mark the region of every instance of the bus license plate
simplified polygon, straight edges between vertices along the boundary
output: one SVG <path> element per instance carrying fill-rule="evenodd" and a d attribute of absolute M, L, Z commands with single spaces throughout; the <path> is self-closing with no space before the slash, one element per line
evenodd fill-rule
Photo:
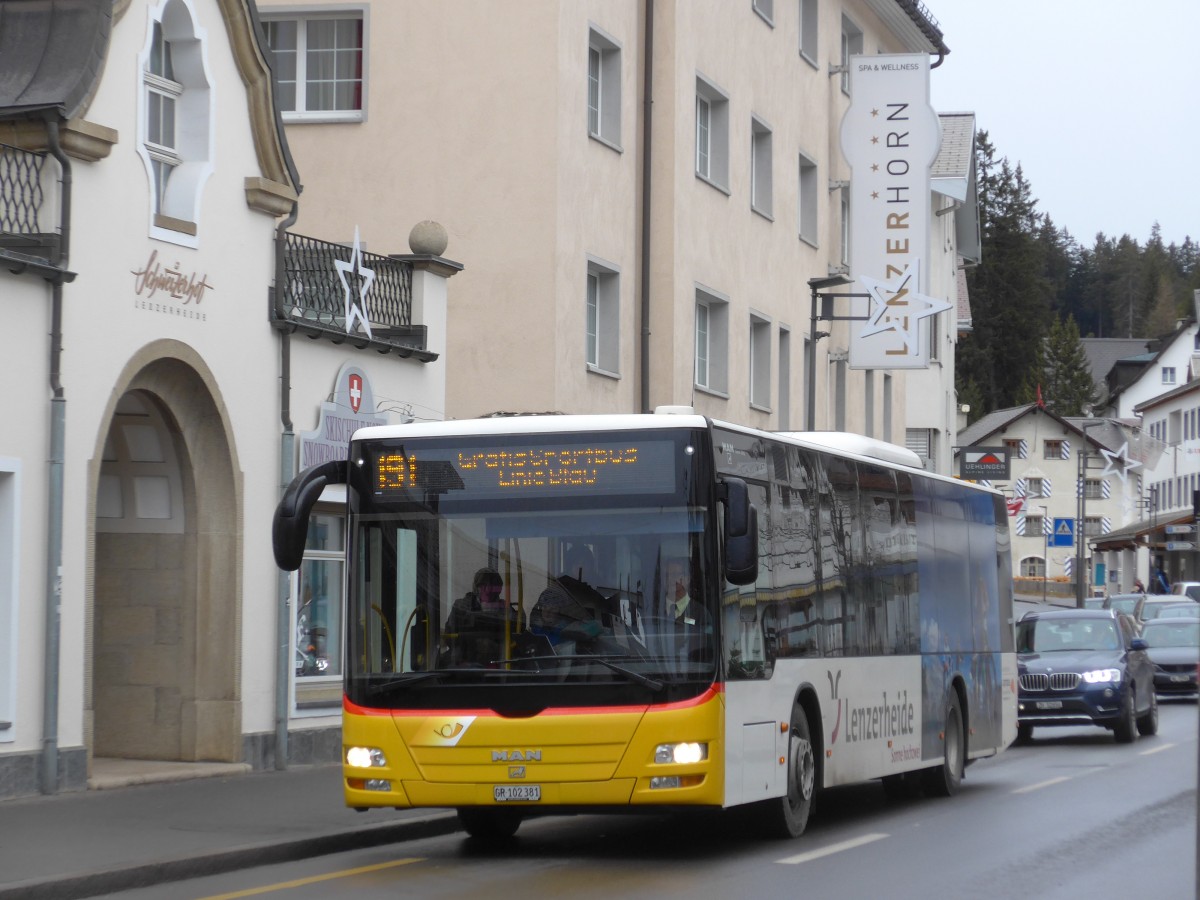
<path fill-rule="evenodd" d="M 1038 709 L 1049 710 L 1062 708 L 1062 701 L 1054 700 L 1056 701 L 1038 701 L 1036 705 Z"/>
<path fill-rule="evenodd" d="M 494 802 L 520 801 L 527 802 L 539 802 L 541 798 L 541 792 L 540 785 L 494 785 Z"/>

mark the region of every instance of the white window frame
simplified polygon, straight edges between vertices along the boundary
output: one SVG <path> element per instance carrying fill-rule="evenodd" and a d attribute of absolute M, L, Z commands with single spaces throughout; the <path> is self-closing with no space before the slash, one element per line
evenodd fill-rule
<path fill-rule="evenodd" d="M 327 715 L 340 706 L 340 687 L 344 671 L 343 647 L 346 624 L 342 612 L 345 607 L 345 543 L 348 539 L 347 521 L 343 513 L 344 504 L 328 505 L 345 494 L 337 489 L 327 489 L 314 509 L 314 520 L 319 516 L 340 520 L 341 547 L 320 549 L 306 546 L 300 567 L 292 581 L 294 591 L 291 616 L 292 654 L 289 671 L 293 689 L 293 714 L 301 717 Z M 301 617 L 306 616 L 306 601 L 301 595 L 304 589 L 304 577 L 309 566 L 314 563 L 325 563 L 340 569 L 339 577 L 328 581 L 336 586 L 337 596 L 329 598 L 336 628 L 328 629 L 325 638 L 325 652 L 330 665 L 325 673 L 300 675 L 294 671 L 300 654 Z"/>
<path fill-rule="evenodd" d="M 1162 385 L 1172 385 L 1176 384 L 1176 367 L 1172 366 L 1161 366 Z"/>
<path fill-rule="evenodd" d="M 763 120 L 756 116 L 751 117 L 751 209 L 769 220 L 773 219 L 773 141 L 771 128 Z"/>
<path fill-rule="evenodd" d="M 589 28 L 588 41 L 588 133 L 590 137 L 617 150 L 621 149 L 622 71 L 622 47 L 616 40 L 592 24 Z"/>
<path fill-rule="evenodd" d="M 819 247 L 818 212 L 819 192 L 819 170 L 816 162 L 804 153 L 799 153 L 798 173 L 797 224 L 799 237 L 814 248 Z"/>
<path fill-rule="evenodd" d="M 841 89 L 846 95 L 850 95 L 850 74 L 849 63 L 851 55 L 861 55 L 864 51 L 864 41 L 862 29 L 844 14 L 842 17 L 840 61 L 841 67 L 840 77 Z"/>
<path fill-rule="evenodd" d="M 818 0 L 799 0 L 799 52 L 802 58 L 815 68 L 819 68 L 818 57 Z"/>
<path fill-rule="evenodd" d="M 137 150 L 147 173 L 149 236 L 165 242 L 193 248 L 199 247 L 198 228 L 204 188 L 213 171 L 214 147 L 215 96 L 207 60 L 207 32 L 197 24 L 200 20 L 193 7 L 195 0 L 167 0 L 151 11 L 147 24 L 145 42 L 138 57 L 139 86 Z M 151 140 L 152 106 L 168 102 L 173 112 L 172 142 L 166 144 L 162 130 Z M 171 61 L 171 71 L 155 72 L 157 59 Z"/>
<path fill-rule="evenodd" d="M 296 45 L 294 49 L 295 59 L 294 79 L 280 78 L 281 66 L 276 62 L 276 76 L 280 85 L 292 85 L 294 89 L 294 108 L 287 108 L 281 99 L 277 99 L 284 122 L 327 123 L 364 122 L 367 118 L 369 55 L 369 7 L 365 4 L 341 6 L 310 12 L 271 12 L 269 8 L 262 9 L 260 15 L 265 27 L 286 21 L 296 25 Z M 357 48 L 347 47 L 336 47 L 331 51 L 335 54 L 357 50 L 359 62 L 359 78 L 334 76 L 333 82 L 353 83 L 357 80 L 359 87 L 359 107 L 327 110 L 309 109 L 309 92 L 315 81 L 308 78 L 308 61 L 309 27 L 313 22 L 330 21 L 357 21 L 361 23 L 361 46 Z M 277 98 L 283 93 L 277 89 Z"/>
<path fill-rule="evenodd" d="M 697 286 L 695 294 L 695 349 L 694 384 L 696 389 L 723 397 L 728 398 L 728 330 L 729 298 L 704 287 Z"/>
<path fill-rule="evenodd" d="M 585 312 L 585 363 L 589 372 L 611 376 L 618 376 L 620 371 L 619 317 L 620 313 L 620 269 L 611 263 L 589 256 L 586 269 Z"/>
<path fill-rule="evenodd" d="M 751 407 L 768 412 L 771 408 L 771 320 L 758 313 L 751 311 L 749 319 L 748 349 L 749 363 L 749 402 Z"/>
<path fill-rule="evenodd" d="M 1044 479 L 1041 477 L 1029 477 L 1026 482 L 1026 497 L 1044 497 L 1048 496 L 1044 492 Z"/>
<path fill-rule="evenodd" d="M 724 192 L 729 194 L 729 99 L 727 94 L 703 76 L 696 75 L 696 173 L 698 178 Z"/>
<path fill-rule="evenodd" d="M 851 229 L 850 214 L 851 207 L 850 202 L 850 188 L 846 187 L 840 191 L 841 196 L 840 205 L 840 264 L 847 268 L 850 264 L 850 257 L 849 253 Z"/>
<path fill-rule="evenodd" d="M 790 410 L 791 400 L 791 329 L 781 323 L 779 328 L 778 345 L 777 400 L 777 426 L 779 430 L 784 431 L 790 430 L 791 424 Z"/>
<path fill-rule="evenodd" d="M 18 626 L 18 596 L 21 526 L 20 494 L 22 482 L 21 462 L 18 458 L 0 457 L 0 743 L 12 743 L 16 736 L 17 700 L 16 691 L 18 664 L 22 657 Z"/>

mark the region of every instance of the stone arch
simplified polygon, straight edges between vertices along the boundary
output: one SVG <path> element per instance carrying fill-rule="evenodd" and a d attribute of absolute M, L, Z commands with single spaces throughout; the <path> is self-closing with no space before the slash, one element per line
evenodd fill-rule
<path fill-rule="evenodd" d="M 242 756 L 240 671 L 243 551 L 243 480 L 228 412 L 212 372 L 193 348 L 176 341 L 161 339 L 134 353 L 113 386 L 88 468 L 88 573 L 89 747 L 93 755 L 119 758 L 241 762 Z M 173 457 L 177 471 L 159 468 L 146 477 L 174 477 L 183 514 L 161 514 L 162 488 L 145 492 L 159 499 L 159 521 L 129 517 L 114 528 L 112 516 L 114 460 L 124 450 L 114 430 L 141 414 L 146 426 L 165 436 L 164 457 Z M 117 470 L 129 482 L 145 470 L 138 459 Z"/>

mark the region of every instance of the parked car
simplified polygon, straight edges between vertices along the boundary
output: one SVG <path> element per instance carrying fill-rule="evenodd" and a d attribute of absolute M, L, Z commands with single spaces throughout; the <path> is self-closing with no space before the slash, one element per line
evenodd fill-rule
<path fill-rule="evenodd" d="M 1141 619 L 1141 613 L 1143 605 L 1147 598 L 1145 594 L 1141 592 L 1135 593 L 1124 593 L 1108 595 L 1103 600 L 1103 609 L 1111 609 L 1130 616 L 1136 621 Z"/>
<path fill-rule="evenodd" d="M 1143 622 L 1164 618 L 1200 618 L 1200 603 L 1186 599 L 1171 597 L 1169 602 L 1154 602 L 1143 607 Z"/>
<path fill-rule="evenodd" d="M 1171 587 L 1170 594 L 1177 596 L 1185 596 L 1195 601 L 1200 601 L 1200 582 L 1192 581 L 1182 581 L 1174 583 Z"/>
<path fill-rule="evenodd" d="M 1147 597 L 1141 607 L 1137 616 L 1139 625 L 1143 622 L 1156 618 L 1167 610 L 1179 610 L 1182 606 L 1185 610 L 1188 604 L 1197 609 L 1200 615 L 1200 603 L 1186 598 L 1185 596 L 1168 594 L 1164 595 L 1152 595 Z"/>
<path fill-rule="evenodd" d="M 1142 637 L 1148 645 L 1146 652 L 1154 667 L 1154 682 L 1156 692 L 1160 698 L 1195 698 L 1199 696 L 1197 675 L 1200 664 L 1200 619 L 1161 617 L 1145 622 L 1142 629 Z"/>
<path fill-rule="evenodd" d="M 1131 617 L 1113 610 L 1065 609 L 1028 612 L 1017 625 L 1018 682 L 1018 740 L 1028 741 L 1035 727 L 1092 724 L 1113 730 L 1118 743 L 1132 742 L 1137 734 L 1150 735 L 1157 733 L 1158 715 L 1153 666 Z"/>

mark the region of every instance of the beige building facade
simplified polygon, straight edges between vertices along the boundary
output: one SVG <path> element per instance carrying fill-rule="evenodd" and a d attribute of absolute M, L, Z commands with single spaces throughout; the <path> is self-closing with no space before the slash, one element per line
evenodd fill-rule
<path fill-rule="evenodd" d="M 456 257 L 467 262 L 449 311 L 445 409 L 426 411 L 430 418 L 464 418 L 497 411 L 635 412 L 666 404 L 689 405 L 704 415 L 774 430 L 804 429 L 808 354 L 816 353 L 815 426 L 905 442 L 909 405 L 904 372 L 852 370 L 846 361 L 847 323 L 821 323 L 831 337 L 811 344 L 809 280 L 847 270 L 849 173 L 839 147 L 839 126 L 849 101 L 845 64 L 851 54 L 944 52 L 941 33 L 920 5 L 884 0 L 758 0 L 732 4 L 723 0 L 536 0 L 503 6 L 488 2 L 332 2 L 312 4 L 259 0 L 281 85 L 289 144 L 307 179 L 297 229 L 333 241 L 391 242 L 414 221 L 433 216 L 445 225 Z M 952 300 L 958 292 L 957 205 L 942 192 L 929 200 L 933 213 L 929 293 Z M 935 431 L 946 463 L 954 417 L 952 360 L 943 351 L 936 386 L 939 402 L 924 409 L 920 428 Z M 321 69 L 312 51 L 331 45 L 342 52 L 341 68 Z M 939 316 L 941 341 L 954 342 L 954 311 Z"/>

